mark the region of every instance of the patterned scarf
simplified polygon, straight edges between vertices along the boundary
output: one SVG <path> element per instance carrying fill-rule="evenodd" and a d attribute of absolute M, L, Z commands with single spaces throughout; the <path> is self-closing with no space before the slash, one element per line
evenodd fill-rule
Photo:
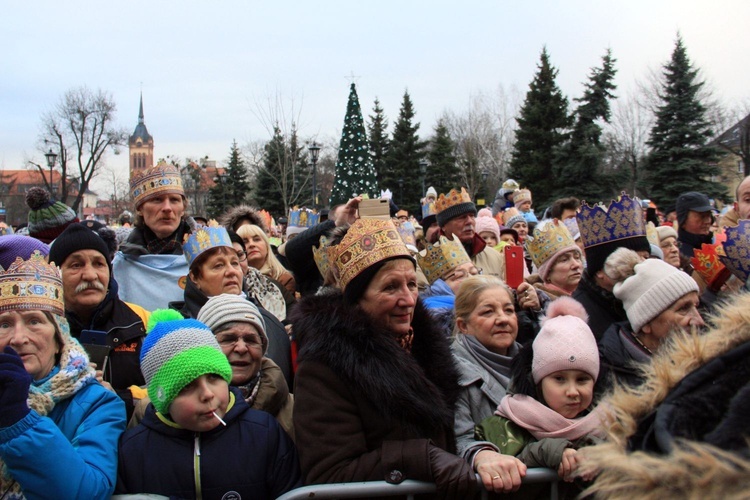
<path fill-rule="evenodd" d="M 407 333 L 396 337 L 396 339 L 399 344 L 406 352 L 410 353 L 413 343 L 414 331 L 411 327 Z"/>
<path fill-rule="evenodd" d="M 143 232 L 146 242 L 146 247 L 150 254 L 172 254 L 177 247 L 181 245 L 186 228 L 186 224 L 182 221 L 177 229 L 170 235 L 166 238 L 160 239 L 146 225 Z"/>
<path fill-rule="evenodd" d="M 70 398 L 86 385 L 96 382 L 95 371 L 89 365 L 89 359 L 87 354 L 80 344 L 70 336 L 69 326 L 65 318 L 53 314 L 62 335 L 63 345 L 58 364 L 48 376 L 38 381 L 33 381 L 29 390 L 28 405 L 41 416 L 45 416 L 49 414 L 58 402 Z M 21 490 L 21 486 L 13 480 L 4 462 L 0 458 L 0 496 L 4 500 L 25 498 Z"/>

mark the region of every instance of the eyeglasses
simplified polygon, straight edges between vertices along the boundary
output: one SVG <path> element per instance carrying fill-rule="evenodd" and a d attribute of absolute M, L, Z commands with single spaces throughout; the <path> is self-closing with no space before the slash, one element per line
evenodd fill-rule
<path fill-rule="evenodd" d="M 482 275 L 484 271 L 480 268 L 473 267 L 467 271 L 463 270 L 457 270 L 445 277 L 444 281 L 454 280 L 458 280 L 463 279 L 470 275 L 474 276 L 475 275 Z"/>
<path fill-rule="evenodd" d="M 241 339 L 244 344 L 250 348 L 262 348 L 262 342 L 259 336 L 250 334 L 246 335 L 238 335 L 228 334 L 224 335 L 220 334 L 215 337 L 221 347 L 234 347 Z"/>
<path fill-rule="evenodd" d="M 245 261 L 247 257 L 247 253 L 244 251 L 237 251 L 237 254 L 240 262 L 241 262 Z"/>

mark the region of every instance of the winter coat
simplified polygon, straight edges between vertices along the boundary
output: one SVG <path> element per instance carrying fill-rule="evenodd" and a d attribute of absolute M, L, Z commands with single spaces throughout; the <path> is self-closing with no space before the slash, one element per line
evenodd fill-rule
<path fill-rule="evenodd" d="M 390 331 L 377 326 L 360 307 L 344 304 L 341 291 L 331 295 L 305 297 L 299 302 L 292 315 L 294 330 L 299 340 L 299 363 L 296 376 L 294 414 L 295 437 L 306 482 L 311 484 L 383 480 L 398 482 L 402 479 L 433 480 L 428 455 L 429 444 L 455 453 L 453 426 L 455 404 L 458 393 L 458 374 L 445 334 L 433 325 L 426 310 L 418 300 L 412 323 L 414 333 L 411 353 L 400 347 Z"/>
<path fill-rule="evenodd" d="M 256 305 L 261 313 L 266 327 L 266 335 L 268 339 L 268 349 L 265 356 L 273 360 L 282 371 L 289 387 L 292 387 L 291 348 L 289 337 L 284 327 L 274 315 L 269 312 L 253 299 L 248 299 Z M 186 318 L 196 318 L 200 310 L 208 300 L 207 296 L 199 289 L 191 279 L 187 276 L 184 294 L 184 301 L 170 302 L 169 307 L 178 311 Z"/>
<path fill-rule="evenodd" d="M 679 498 L 746 498 L 750 489 L 750 450 L 747 439 L 750 434 L 750 419 L 746 418 L 750 410 L 750 293 L 741 293 L 720 309 L 709 321 L 712 326 L 706 334 L 674 332 L 645 368 L 645 382 L 635 389 L 618 388 L 608 401 L 617 422 L 609 428 L 608 443 L 586 449 L 584 466 L 601 470 L 590 492 L 599 498 L 648 499 Z"/>
<path fill-rule="evenodd" d="M 107 344 L 110 348 L 106 369 L 103 374 L 104 381 L 109 382 L 126 404 L 127 418 L 131 417 L 134 407 L 133 398 L 130 387 L 146 385 L 140 367 L 140 354 L 142 342 L 146 334 L 144 325 L 148 320 L 149 313 L 138 306 L 127 304 L 119 299 L 117 282 L 112 278 L 109 283 L 109 290 L 105 298 L 92 315 L 86 325 L 72 311 L 66 311 L 66 318 L 70 326 L 70 332 L 73 337 L 79 339 L 82 330 L 93 330 L 107 332 Z"/>
<path fill-rule="evenodd" d="M 150 405 L 140 425 L 125 432 L 120 441 L 118 475 L 116 493 L 151 493 L 172 497 L 213 499 L 232 498 L 255 499 L 273 499 L 302 484 L 297 455 L 293 442 L 270 414 L 250 409 L 236 389 L 232 389 L 229 408 L 223 419 L 227 425 L 219 425 L 210 431 L 198 433 L 181 428 L 160 414 Z"/>
<path fill-rule="evenodd" d="M 614 323 L 628 320 L 621 302 L 611 293 L 596 285 L 586 272 L 583 272 L 577 288 L 571 296 L 583 305 L 589 317 L 588 324 L 598 342 L 607 329 Z"/>
<path fill-rule="evenodd" d="M 451 347 L 459 369 L 459 383 L 461 390 L 456 406 L 456 413 L 454 427 L 456 435 L 457 449 L 459 455 L 469 458 L 483 446 L 495 447 L 490 442 L 477 442 L 474 436 L 474 429 L 477 424 L 494 413 L 502 399 L 506 394 L 507 387 L 504 387 L 480 365 L 468 350 L 458 342 L 454 342 Z"/>
<path fill-rule="evenodd" d="M 620 322 L 611 325 L 598 342 L 600 358 L 600 370 L 599 379 L 604 381 L 607 387 L 612 388 L 617 383 L 623 384 L 632 387 L 639 385 L 643 382 L 639 367 L 644 362 L 636 360 L 624 345 L 627 340 L 623 339 L 623 335 L 630 336 L 632 330 L 628 322 Z M 650 355 L 634 343 L 632 348 L 641 349 L 646 357 Z"/>
<path fill-rule="evenodd" d="M 66 498 L 109 499 L 114 488 L 117 470 L 117 442 L 125 427 L 125 409 L 121 399 L 98 383 L 92 381 L 83 387 L 71 397 L 58 402 L 46 417 L 42 417 L 32 409 L 23 419 L 10 427 L 0 428 L 0 457 L 7 465 L 12 477 L 22 485 L 26 498 Z"/>

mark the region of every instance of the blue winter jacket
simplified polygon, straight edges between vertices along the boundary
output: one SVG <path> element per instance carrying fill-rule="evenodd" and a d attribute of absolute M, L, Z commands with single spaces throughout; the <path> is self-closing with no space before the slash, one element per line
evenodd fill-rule
<path fill-rule="evenodd" d="M 125 405 L 120 398 L 97 382 L 92 380 L 73 396 L 57 403 L 48 416 L 42 417 L 32 409 L 27 416 L 10 427 L 0 428 L 0 457 L 7 465 L 11 475 L 21 487 L 26 498 L 64 498 L 109 499 L 114 489 L 117 470 L 117 443 L 126 426 Z"/>
<path fill-rule="evenodd" d="M 180 498 L 220 499 L 225 498 L 260 499 L 274 499 L 286 492 L 302 485 L 301 475 L 296 448 L 289 437 L 270 414 L 250 408 L 236 389 L 231 388 L 229 411 L 224 417 L 227 427 L 220 425 L 208 432 L 199 433 L 180 428 L 149 405 L 144 418 L 138 426 L 125 432 L 120 440 L 118 477 L 116 493 L 148 493 Z"/>

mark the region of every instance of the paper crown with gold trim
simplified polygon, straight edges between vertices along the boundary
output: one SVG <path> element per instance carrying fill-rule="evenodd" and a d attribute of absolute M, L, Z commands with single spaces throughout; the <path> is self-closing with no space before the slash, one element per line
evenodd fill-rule
<path fill-rule="evenodd" d="M 232 243 L 226 228 L 218 224 L 216 220 L 211 219 L 206 226 L 202 226 L 189 235 L 185 235 L 183 243 L 183 252 L 188 263 L 189 268 L 191 268 L 196 258 L 204 252 L 212 248 L 223 246 L 234 249 Z"/>
<path fill-rule="evenodd" d="M 552 221 L 543 224 L 539 224 L 534 230 L 533 235 L 533 240 L 527 242 L 527 250 L 535 266 L 539 268 L 551 258 L 555 254 L 567 248 L 578 248 L 573 237 L 567 227 L 562 223 L 558 224 Z"/>
<path fill-rule="evenodd" d="M 530 190 L 526 188 L 518 189 L 513 193 L 513 202 L 517 207 L 522 203 L 527 201 L 532 203 L 532 195 Z"/>
<path fill-rule="evenodd" d="M 312 247 L 313 257 L 317 267 L 322 277 L 324 278 L 330 269 L 329 250 L 328 244 L 330 239 L 324 235 L 320 237 L 318 248 L 315 246 Z"/>
<path fill-rule="evenodd" d="M 63 286 L 61 274 L 57 267 L 47 263 L 44 256 L 37 250 L 25 261 L 19 256 L 5 271 L 0 266 L 0 312 L 22 309 L 29 310 L 45 310 L 61 316 L 64 316 Z"/>
<path fill-rule="evenodd" d="M 396 224 L 397 230 L 403 241 L 407 246 L 410 250 L 416 252 L 416 238 L 415 233 L 416 231 L 414 225 L 409 221 Z M 413 248 L 409 248 L 411 246 Z"/>
<path fill-rule="evenodd" d="M 692 265 L 695 271 L 701 276 L 711 289 L 715 290 L 721 287 L 731 275 L 731 271 L 721 262 L 719 253 L 722 252 L 721 245 L 703 243 L 700 248 L 694 249 L 693 255 L 690 259 Z"/>
<path fill-rule="evenodd" d="M 446 195 L 441 193 L 435 202 L 436 213 L 438 224 L 442 226 L 451 219 L 467 213 L 472 213 L 476 216 L 477 210 L 468 193 L 464 187 L 461 187 L 460 191 L 453 189 Z"/>
<path fill-rule="evenodd" d="M 342 290 L 358 275 L 374 264 L 393 257 L 410 257 L 410 253 L 400 236 L 395 226 L 391 220 L 372 219 L 367 218 L 355 220 L 339 244 L 331 247 L 329 258 L 338 271 L 339 275 L 339 284 Z"/>
<path fill-rule="evenodd" d="M 136 208 L 149 199 L 157 195 L 166 194 L 178 194 L 184 196 L 184 191 L 180 174 L 178 169 L 174 166 L 165 162 L 161 162 L 154 167 L 144 170 L 141 174 L 134 177 L 130 185 L 132 198 Z"/>
<path fill-rule="evenodd" d="M 422 214 L 423 218 L 433 215 L 437 215 L 436 201 L 428 198 L 424 198 L 421 206 Z"/>
<path fill-rule="evenodd" d="M 645 228 L 646 232 L 646 236 L 650 244 L 659 247 L 660 245 L 660 239 L 658 233 L 654 224 L 650 221 L 646 223 Z"/>
<path fill-rule="evenodd" d="M 576 215 L 584 247 L 587 248 L 619 240 L 646 236 L 645 224 L 643 217 L 643 211 L 637 199 L 632 199 L 623 191 L 619 200 L 613 200 L 606 209 L 600 205 L 590 206 L 584 201 L 581 206 L 580 210 Z"/>
<path fill-rule="evenodd" d="M 271 228 L 275 226 L 273 218 L 269 212 L 265 210 L 259 210 L 258 213 L 261 218 L 263 221 L 268 232 L 270 232 Z"/>
<path fill-rule="evenodd" d="M 522 222 L 526 223 L 526 220 L 517 208 L 512 207 L 502 212 L 502 219 L 501 223 L 506 227 L 511 228 L 517 223 Z"/>
<path fill-rule="evenodd" d="M 318 224 L 320 216 L 318 213 L 313 210 L 295 207 L 289 211 L 288 227 L 310 228 Z"/>
<path fill-rule="evenodd" d="M 431 285 L 437 280 L 444 277 L 452 270 L 465 263 L 470 263 L 471 260 L 462 244 L 458 238 L 450 239 L 442 235 L 435 244 L 427 244 L 426 248 L 417 255 L 417 261 L 421 269 L 428 281 Z"/>
<path fill-rule="evenodd" d="M 732 227 L 728 226 L 724 228 L 726 239 L 723 244 L 723 251 L 724 255 L 720 255 L 721 262 L 738 278 L 746 283 L 750 274 L 750 220 L 739 220 L 738 226 Z"/>

